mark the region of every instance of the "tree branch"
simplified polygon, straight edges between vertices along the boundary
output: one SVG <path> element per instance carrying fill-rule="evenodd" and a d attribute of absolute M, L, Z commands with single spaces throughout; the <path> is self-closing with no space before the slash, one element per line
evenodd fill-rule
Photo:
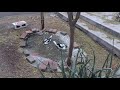
<path fill-rule="evenodd" d="M 72 25 L 73 21 L 73 12 L 67 12 L 68 16 L 69 24 Z"/>
<path fill-rule="evenodd" d="M 77 12 L 75 19 L 73 20 L 73 24 L 75 24 L 79 18 L 80 16 L 80 12 Z"/>

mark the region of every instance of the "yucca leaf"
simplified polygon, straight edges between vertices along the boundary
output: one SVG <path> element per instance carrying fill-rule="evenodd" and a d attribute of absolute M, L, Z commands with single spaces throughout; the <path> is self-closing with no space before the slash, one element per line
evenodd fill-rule
<path fill-rule="evenodd" d="M 41 77 L 41 78 L 45 78 L 45 76 L 41 70 L 42 69 L 38 69 L 39 73 L 40 71 Z M 39 68 L 39 65 L 36 66 Z"/>
<path fill-rule="evenodd" d="M 64 66 L 64 62 L 62 58 L 62 49 L 61 52 L 61 60 L 62 62 L 61 66 L 63 78 L 66 78 L 66 75 Z"/>
<path fill-rule="evenodd" d="M 112 77 L 114 77 L 116 73 L 119 69 L 120 68 L 120 64 L 118 64 L 115 69 L 113 73 Z"/>
<path fill-rule="evenodd" d="M 82 65 L 81 66 L 80 68 L 79 66 L 79 72 L 78 73 L 81 78 L 83 73 L 83 68 L 85 68 L 87 64 L 91 61 L 91 59 L 87 61 Z"/>
<path fill-rule="evenodd" d="M 77 54 L 75 61 L 75 64 L 73 60 L 72 68 L 71 77 L 73 78 L 74 77 L 76 72 L 76 68 L 78 57 L 80 52 L 80 48 L 79 47 Z"/>
<path fill-rule="evenodd" d="M 107 57 L 102 67 L 102 70 L 104 68 L 109 59 L 110 53 L 107 55 Z"/>
<path fill-rule="evenodd" d="M 42 78 L 45 78 L 45 76 L 39 68 L 40 73 L 42 76 Z"/>

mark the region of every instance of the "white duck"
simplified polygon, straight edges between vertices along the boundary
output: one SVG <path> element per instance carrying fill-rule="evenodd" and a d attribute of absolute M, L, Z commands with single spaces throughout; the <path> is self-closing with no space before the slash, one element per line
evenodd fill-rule
<path fill-rule="evenodd" d="M 68 47 L 64 44 L 56 43 L 56 41 L 53 41 L 53 42 L 57 47 L 59 49 L 66 50 L 67 48 Z"/>
<path fill-rule="evenodd" d="M 43 43 L 46 45 L 50 43 L 52 38 L 52 34 L 49 38 L 45 39 L 44 39 Z"/>

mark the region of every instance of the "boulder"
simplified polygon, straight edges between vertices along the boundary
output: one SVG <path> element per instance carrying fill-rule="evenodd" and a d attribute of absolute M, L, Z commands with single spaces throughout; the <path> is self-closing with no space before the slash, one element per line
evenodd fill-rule
<path fill-rule="evenodd" d="M 65 36 L 61 34 L 61 31 L 59 31 L 54 35 L 58 37 L 59 37 L 60 40 L 66 45 L 67 45 L 67 49 L 69 49 L 70 39 L 69 35 L 65 35 Z"/>

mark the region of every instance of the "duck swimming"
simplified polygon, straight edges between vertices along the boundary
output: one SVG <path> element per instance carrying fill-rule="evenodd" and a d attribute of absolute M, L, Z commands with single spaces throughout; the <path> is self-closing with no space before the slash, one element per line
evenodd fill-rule
<path fill-rule="evenodd" d="M 50 43 L 52 38 L 52 34 L 49 38 L 45 39 L 44 39 L 43 43 L 46 45 Z"/>
<path fill-rule="evenodd" d="M 68 47 L 64 44 L 58 43 L 55 41 L 52 42 L 56 45 L 56 47 L 59 49 L 66 50 L 67 48 Z"/>

